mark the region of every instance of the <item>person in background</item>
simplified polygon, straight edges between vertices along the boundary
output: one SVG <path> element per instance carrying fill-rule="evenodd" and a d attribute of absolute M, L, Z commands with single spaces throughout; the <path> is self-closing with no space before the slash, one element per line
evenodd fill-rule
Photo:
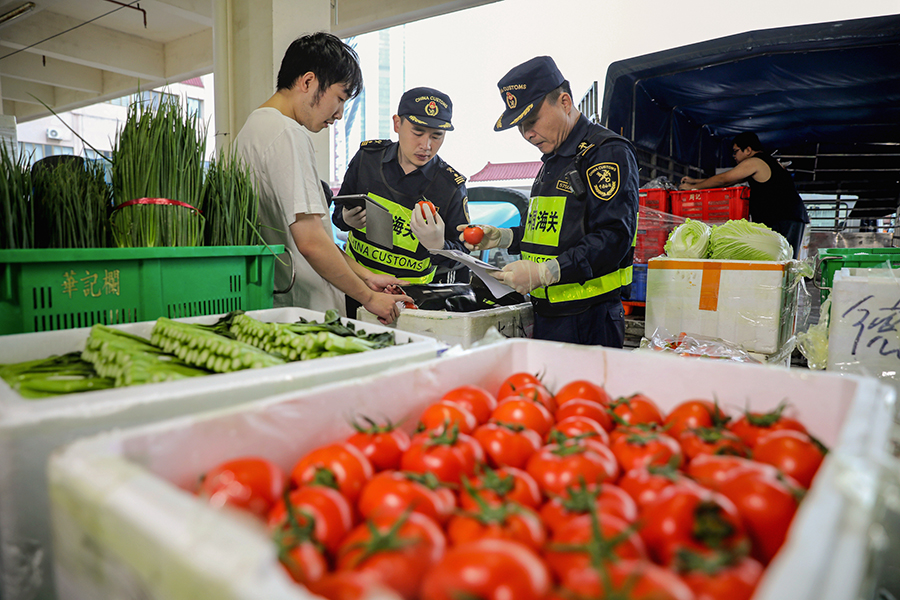
<path fill-rule="evenodd" d="M 805 205 L 795 187 L 791 176 L 774 157 L 764 150 L 757 135 L 752 132 L 744 132 L 734 137 L 732 155 L 737 165 L 732 169 L 705 179 L 683 177 L 679 189 L 686 190 L 724 187 L 746 181 L 750 187 L 749 211 L 752 222 L 761 223 L 784 236 L 792 247 L 794 259 L 798 257 L 805 225 L 809 220 Z"/>
<path fill-rule="evenodd" d="M 317 170 L 311 133 L 319 132 L 342 117 L 344 103 L 362 90 L 362 77 L 356 52 L 332 34 L 319 32 L 301 37 L 292 42 L 284 55 L 278 75 L 276 93 L 251 114 L 236 138 L 237 150 L 254 173 L 260 192 L 261 233 L 269 244 L 284 244 L 291 255 L 290 263 L 276 262 L 276 289 L 291 288 L 287 294 L 275 296 L 275 306 L 295 306 L 320 311 L 335 309 L 344 314 L 345 294 L 359 302 L 384 323 L 392 323 L 400 313 L 396 301 L 412 300 L 404 296 L 384 293 L 386 287 L 403 283 L 391 276 L 372 273 L 342 253 L 333 240 L 324 191 Z"/>
<path fill-rule="evenodd" d="M 368 240 L 365 233 L 366 215 L 365 207 L 344 207 L 334 211 L 332 221 L 340 230 L 349 231 L 346 251 L 360 263 L 375 273 L 388 273 L 414 285 L 441 282 L 468 281 L 468 270 L 452 259 L 430 255 L 428 250 L 443 249 L 465 250 L 464 244 L 457 240 L 456 227 L 469 222 L 465 178 L 446 163 L 438 154 L 448 131 L 452 131 L 452 103 L 450 97 L 434 88 L 418 87 L 406 91 L 401 97 L 397 112 L 393 117 L 393 131 L 398 134 L 398 142 L 387 139 L 364 141 L 348 166 L 339 195 L 366 194 L 390 211 L 394 221 L 393 250 L 381 249 Z M 423 200 L 431 201 L 437 212 L 416 210 L 417 203 Z M 348 311 L 352 311 L 352 301 L 348 298 Z"/>
<path fill-rule="evenodd" d="M 630 284 L 638 213 L 638 169 L 635 150 L 628 140 L 589 120 L 576 109 L 569 85 L 551 57 L 541 55 L 510 70 L 497 84 L 506 109 L 494 126 L 495 132 L 516 127 L 525 140 L 541 150 L 543 165 L 532 186 L 531 198 L 526 224 L 508 230 L 483 225 L 484 237 L 477 245 L 466 244 L 470 250 L 503 247 L 523 258 L 491 274 L 521 294 L 530 293 L 535 315 L 534 338 L 621 348 L 624 343 L 624 312 L 621 300 L 621 289 Z"/>

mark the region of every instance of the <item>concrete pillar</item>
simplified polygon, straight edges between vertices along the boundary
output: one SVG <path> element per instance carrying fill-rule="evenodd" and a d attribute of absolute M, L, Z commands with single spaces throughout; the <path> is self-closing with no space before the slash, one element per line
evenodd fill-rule
<path fill-rule="evenodd" d="M 214 57 L 216 123 L 216 150 L 229 144 L 240 130 L 249 114 L 263 103 L 275 92 L 277 75 L 284 52 L 292 41 L 303 34 L 331 30 L 331 0 L 215 0 Z M 320 176 L 326 179 L 329 172 L 330 133 L 328 129 L 313 135 Z"/>

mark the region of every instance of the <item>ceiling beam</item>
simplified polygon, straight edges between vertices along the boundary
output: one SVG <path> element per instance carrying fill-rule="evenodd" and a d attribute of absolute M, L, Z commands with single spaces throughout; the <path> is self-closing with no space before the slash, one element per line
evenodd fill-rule
<path fill-rule="evenodd" d="M 103 90 L 103 70 L 79 65 L 53 58 L 48 58 L 45 62 L 40 55 L 23 52 L 0 61 L 0 76 L 18 79 L 29 82 L 49 84 L 53 86 L 100 94 Z"/>
<path fill-rule="evenodd" d="M 210 28 L 168 43 L 164 45 L 165 67 L 165 73 L 169 81 L 175 82 L 187 77 L 210 73 L 213 71 L 213 32 Z"/>
<path fill-rule="evenodd" d="M 51 85 L 24 81 L 22 80 L 4 77 L 0 77 L 0 89 L 2 89 L 3 99 L 23 103 L 41 106 L 41 101 L 52 107 L 56 104 L 56 88 Z"/>
<path fill-rule="evenodd" d="M 141 78 L 158 80 L 165 77 L 164 44 L 132 36 L 99 26 L 87 24 L 70 31 L 66 30 L 83 24 L 79 20 L 47 11 L 43 11 L 33 17 L 23 20 L 21 24 L 3 30 L 0 46 L 20 50 L 63 31 L 67 32 L 30 48 L 26 52 L 64 60 L 77 64 Z M 0 57 L 0 63 L 13 57 L 5 51 Z"/>
<path fill-rule="evenodd" d="M 500 0 L 396 0 L 377 2 L 370 0 L 332 0 L 332 33 L 344 38 L 461 10 L 492 3 Z"/>
<path fill-rule="evenodd" d="M 162 10 L 180 18 L 194 22 L 207 27 L 213 27 L 213 0 L 142 0 L 140 6 L 151 14 L 156 9 Z"/>

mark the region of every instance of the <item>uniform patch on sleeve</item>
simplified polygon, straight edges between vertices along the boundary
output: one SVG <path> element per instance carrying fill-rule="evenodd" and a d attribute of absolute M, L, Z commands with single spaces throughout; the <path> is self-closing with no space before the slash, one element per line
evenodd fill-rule
<path fill-rule="evenodd" d="M 468 197 L 466 196 L 462 199 L 463 210 L 466 222 L 470 224 L 471 220 L 468 208 Z"/>
<path fill-rule="evenodd" d="M 608 201 L 614 197 L 619 188 L 619 167 L 617 163 L 608 163 L 599 163 L 590 167 L 587 171 L 587 176 L 590 189 L 593 194 L 598 198 L 604 201 Z"/>

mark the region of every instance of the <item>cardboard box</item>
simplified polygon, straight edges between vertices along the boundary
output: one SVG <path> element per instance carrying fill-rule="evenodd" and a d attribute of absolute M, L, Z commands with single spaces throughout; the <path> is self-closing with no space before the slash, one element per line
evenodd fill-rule
<path fill-rule="evenodd" d="M 659 328 L 676 335 L 683 332 L 718 338 L 734 343 L 747 351 L 766 355 L 775 353 L 785 345 L 793 335 L 796 318 L 797 296 L 797 275 L 790 262 L 747 261 L 655 258 L 650 260 L 648 270 L 645 332 L 649 336 Z"/>
<path fill-rule="evenodd" d="M 341 383 L 272 398 L 208 415 L 197 415 L 126 431 L 111 432 L 73 444 L 53 457 L 49 466 L 57 580 L 62 597 L 73 600 L 135 598 L 166 600 L 231 599 L 301 600 L 311 598 L 302 588 L 292 585 L 276 564 L 276 551 L 258 522 L 213 509 L 189 493 L 200 474 L 222 461 L 248 454 L 261 455 L 289 470 L 306 451 L 351 434 L 347 419 L 357 413 L 413 423 L 421 410 L 452 387 L 473 383 L 495 391 L 506 376 L 517 371 L 540 372 L 552 391 L 571 380 L 585 378 L 605 386 L 614 397 L 642 391 L 668 410 L 688 398 L 714 398 L 730 409 L 770 410 L 786 399 L 813 434 L 832 448 L 797 516 L 784 549 L 770 567 L 754 600 L 847 600 L 863 579 L 874 501 L 879 491 L 879 463 L 884 461 L 895 394 L 875 379 L 660 355 L 531 340 L 511 340 L 466 351 L 450 349 L 439 359 Z"/>
<path fill-rule="evenodd" d="M 432 337 L 451 346 L 460 345 L 464 348 L 468 348 L 482 339 L 491 327 L 495 327 L 503 337 L 514 338 L 532 338 L 534 321 L 532 304 L 526 303 L 468 312 L 457 312 L 415 309 L 404 309 L 395 323 L 391 327 L 404 331 Z M 357 311 L 357 319 L 367 323 L 377 323 L 377 317 L 360 306 Z"/>
<path fill-rule="evenodd" d="M 226 407 L 271 395 L 379 372 L 389 365 L 394 366 L 434 358 L 443 346 L 431 338 L 397 331 L 398 346 L 353 355 L 290 363 L 282 366 L 206 376 L 177 381 L 67 395 L 51 399 L 25 400 L 0 379 L 0 562 L 0 596 L 6 600 L 54 598 L 46 472 L 47 460 L 55 448 L 79 438 L 115 428 L 123 428 L 182 415 Z M 4 336 L 0 345 L 0 363 L 14 363 L 83 349 L 90 328 L 82 328 Z M 299 317 L 321 321 L 324 313 L 295 308 L 284 308 L 247 312 L 253 317 L 266 321 L 295 322 Z M 155 321 L 114 326 L 148 338 Z M 356 328 L 374 332 L 386 331 L 384 326 L 355 322 Z M 190 322 L 214 323 L 220 316 L 206 316 L 179 320 Z"/>

